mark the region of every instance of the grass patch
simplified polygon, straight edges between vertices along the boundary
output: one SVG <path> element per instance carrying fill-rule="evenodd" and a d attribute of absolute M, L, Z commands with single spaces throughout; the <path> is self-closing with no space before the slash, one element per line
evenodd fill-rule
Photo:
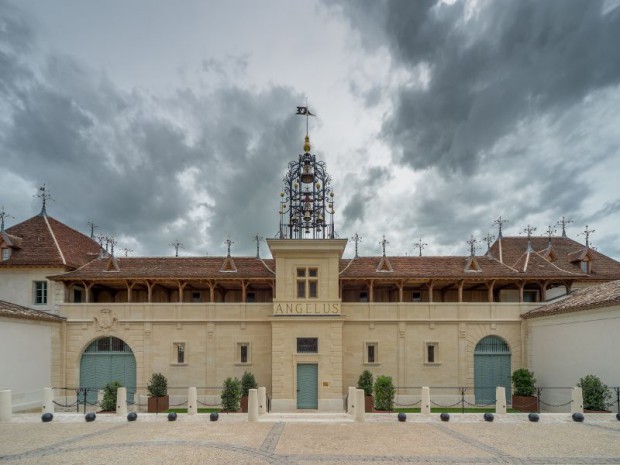
<path fill-rule="evenodd" d="M 204 413 L 211 413 L 215 412 L 220 413 L 222 409 L 218 408 L 198 408 L 197 410 L 199 414 Z M 187 408 L 174 408 L 166 411 L 165 413 L 169 413 L 173 412 L 179 414 L 187 414 L 188 410 Z"/>
<path fill-rule="evenodd" d="M 464 410 L 461 408 L 445 408 L 438 407 L 434 408 L 431 408 L 431 413 L 441 413 L 445 412 L 450 413 L 481 413 L 481 414 L 489 412 L 491 413 L 495 413 L 495 408 L 465 408 Z M 396 408 L 393 412 L 398 413 L 402 412 L 405 413 L 420 413 L 422 409 L 418 408 Z M 506 413 L 520 413 L 517 409 L 508 408 Z"/>

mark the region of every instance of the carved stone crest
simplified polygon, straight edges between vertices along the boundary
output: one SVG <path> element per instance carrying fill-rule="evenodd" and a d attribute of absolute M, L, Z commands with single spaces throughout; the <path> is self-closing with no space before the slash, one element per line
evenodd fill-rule
<path fill-rule="evenodd" d="M 101 309 L 99 316 L 95 316 L 94 319 L 95 324 L 98 330 L 108 331 L 115 330 L 118 322 L 118 320 L 113 314 L 112 310 L 108 309 Z"/>

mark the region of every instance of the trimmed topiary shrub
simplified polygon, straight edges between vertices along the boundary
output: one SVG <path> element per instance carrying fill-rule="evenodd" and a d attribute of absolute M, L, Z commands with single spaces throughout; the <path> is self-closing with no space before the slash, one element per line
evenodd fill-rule
<path fill-rule="evenodd" d="M 249 397 L 249 389 L 257 389 L 258 385 L 254 376 L 251 372 L 244 372 L 244 373 L 241 379 L 241 396 L 245 397 Z"/>
<path fill-rule="evenodd" d="M 374 384 L 374 401 L 376 410 L 387 411 L 392 411 L 394 402 L 395 390 L 391 377 L 389 376 L 379 375 Z"/>
<path fill-rule="evenodd" d="M 535 394 L 536 390 L 535 386 L 536 380 L 534 377 L 534 373 L 525 368 L 521 368 L 514 371 L 512 375 L 512 381 L 514 388 L 513 394 L 517 396 L 532 396 Z"/>
<path fill-rule="evenodd" d="M 241 387 L 241 383 L 238 378 L 234 378 L 228 377 L 224 382 L 221 397 L 223 411 L 228 412 L 236 412 L 240 409 Z"/>
<path fill-rule="evenodd" d="M 374 382 L 372 373 L 365 369 L 358 379 L 357 386 L 358 389 L 363 389 L 366 396 L 372 396 L 373 392 L 373 386 Z"/>
<path fill-rule="evenodd" d="M 119 387 L 123 387 L 121 383 L 117 381 L 112 381 L 104 386 L 104 393 L 101 405 L 101 409 L 104 411 L 116 411 L 117 396 L 117 392 Z"/>
<path fill-rule="evenodd" d="M 577 384 L 577 386 L 582 388 L 583 404 L 584 409 L 597 411 L 605 410 L 609 407 L 612 395 L 607 385 L 602 382 L 599 377 L 592 375 L 587 375 L 581 378 Z"/>
<path fill-rule="evenodd" d="M 167 378 L 161 373 L 153 373 L 151 379 L 148 384 L 147 387 L 148 392 L 151 397 L 162 397 L 167 395 Z"/>

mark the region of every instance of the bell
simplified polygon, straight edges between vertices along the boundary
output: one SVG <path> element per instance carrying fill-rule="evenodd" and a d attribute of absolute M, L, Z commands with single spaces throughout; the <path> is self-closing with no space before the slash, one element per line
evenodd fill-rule
<path fill-rule="evenodd" d="M 304 214 L 303 218 L 305 222 L 309 222 L 311 219 L 311 211 L 309 210 L 304 210 Z"/>
<path fill-rule="evenodd" d="M 313 183 L 314 177 L 314 175 L 312 167 L 310 164 L 304 164 L 300 178 L 302 183 Z"/>
<path fill-rule="evenodd" d="M 319 214 L 318 219 L 317 217 L 317 222 L 319 225 L 323 223 L 324 219 L 322 214 Z"/>

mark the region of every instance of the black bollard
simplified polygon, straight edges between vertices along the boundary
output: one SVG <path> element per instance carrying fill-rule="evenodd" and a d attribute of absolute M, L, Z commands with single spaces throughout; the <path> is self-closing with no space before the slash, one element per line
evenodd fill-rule
<path fill-rule="evenodd" d="M 620 413 L 617 413 L 616 416 L 617 420 L 620 421 Z"/>
<path fill-rule="evenodd" d="M 441 421 L 448 422 L 450 420 L 450 416 L 449 413 L 445 412 L 444 412 L 440 414 L 440 417 Z"/>
<path fill-rule="evenodd" d="M 42 422 L 51 422 L 53 419 L 53 414 L 48 412 L 49 413 L 44 413 L 41 418 Z"/>
<path fill-rule="evenodd" d="M 584 420 L 584 415 L 581 413 L 573 413 L 572 416 L 573 421 L 578 422 L 583 422 Z"/>
<path fill-rule="evenodd" d="M 212 412 L 210 415 L 210 421 L 217 421 L 219 417 L 219 414 L 216 412 Z"/>
<path fill-rule="evenodd" d="M 488 412 L 487 412 L 485 413 L 484 414 L 484 420 L 487 422 L 493 422 L 494 418 L 494 415 L 492 413 Z"/>
<path fill-rule="evenodd" d="M 528 418 L 530 422 L 537 422 L 539 421 L 539 417 L 538 413 L 532 412 L 533 413 L 529 413 Z"/>
<path fill-rule="evenodd" d="M 87 422 L 91 422 L 95 421 L 96 417 L 96 414 L 92 412 L 85 414 L 85 421 Z"/>
<path fill-rule="evenodd" d="M 399 414 L 398 412 L 398 421 L 401 422 L 405 422 L 407 418 L 407 416 L 404 412 L 400 412 Z"/>
<path fill-rule="evenodd" d="M 130 422 L 136 421 L 137 419 L 137 413 L 135 412 L 130 412 L 127 416 L 127 420 Z"/>
<path fill-rule="evenodd" d="M 168 419 L 168 421 L 176 421 L 177 417 L 177 413 L 173 412 L 169 412 L 167 417 Z"/>

